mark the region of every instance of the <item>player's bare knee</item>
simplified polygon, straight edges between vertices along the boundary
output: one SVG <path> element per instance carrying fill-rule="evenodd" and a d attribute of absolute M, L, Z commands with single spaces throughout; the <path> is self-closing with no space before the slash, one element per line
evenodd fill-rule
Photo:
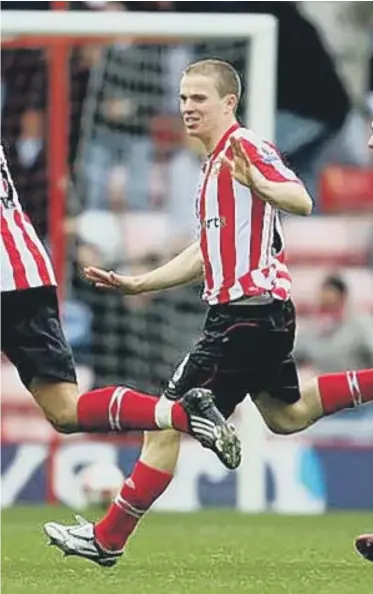
<path fill-rule="evenodd" d="M 72 404 L 63 408 L 57 409 L 54 411 L 49 410 L 44 412 L 47 419 L 52 425 L 59 433 L 68 434 L 77 432 L 78 430 L 76 407 Z"/>
<path fill-rule="evenodd" d="M 271 432 L 277 435 L 290 435 L 303 430 L 310 424 L 308 421 L 307 416 L 300 411 L 283 411 L 283 412 L 264 419 L 267 426 Z"/>
<path fill-rule="evenodd" d="M 297 427 L 292 426 L 286 423 L 281 423 L 283 424 L 274 424 L 270 427 L 269 427 L 272 432 L 276 435 L 290 435 L 295 433 L 299 431 L 299 428 Z"/>
<path fill-rule="evenodd" d="M 265 423 L 268 428 L 273 434 L 278 435 L 289 435 L 297 431 L 292 424 L 282 419 L 281 420 L 265 419 Z"/>
<path fill-rule="evenodd" d="M 40 380 L 34 380 L 30 386 L 30 391 L 33 395 L 35 400 L 43 412 L 45 417 L 59 433 L 73 433 L 78 431 L 77 414 L 78 388 L 76 384 L 64 382 L 57 383 L 47 382 Z"/>
<path fill-rule="evenodd" d="M 323 416 L 324 412 L 320 394 L 319 389 L 318 378 L 311 378 L 301 385 L 301 404 L 303 407 L 308 418 L 314 422 Z"/>
<path fill-rule="evenodd" d="M 62 417 L 61 417 L 56 420 L 48 419 L 51 424 L 57 432 L 64 434 L 71 434 L 77 432 L 78 428 L 76 423 L 71 419 L 67 417 L 66 418 Z"/>

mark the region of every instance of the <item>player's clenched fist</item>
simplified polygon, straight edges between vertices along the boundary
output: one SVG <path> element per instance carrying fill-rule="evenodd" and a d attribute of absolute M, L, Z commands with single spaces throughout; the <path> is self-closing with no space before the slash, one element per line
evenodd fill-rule
<path fill-rule="evenodd" d="M 130 296 L 141 292 L 139 284 L 139 278 L 134 276 L 123 276 L 111 271 L 107 271 L 94 267 L 84 267 L 84 273 L 87 279 L 93 283 L 99 288 L 119 289 Z"/>

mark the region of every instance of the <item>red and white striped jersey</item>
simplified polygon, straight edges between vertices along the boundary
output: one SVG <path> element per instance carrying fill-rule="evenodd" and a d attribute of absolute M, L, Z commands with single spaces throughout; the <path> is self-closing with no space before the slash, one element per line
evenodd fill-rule
<path fill-rule="evenodd" d="M 291 181 L 302 184 L 297 177 L 284 163 L 275 146 L 257 136 L 251 131 L 236 124 L 226 132 L 204 166 L 197 194 L 196 209 L 200 232 L 200 242 L 205 274 L 205 286 L 203 298 L 211 305 L 233 301 L 243 296 L 256 296 L 269 291 L 275 299 L 286 300 L 290 297 L 291 285 L 291 276 L 285 264 L 284 253 L 284 241 L 278 210 L 256 196 L 249 188 L 245 187 L 233 179 L 227 167 L 221 167 L 219 158 L 224 154 L 231 159 L 230 137 L 240 138 L 251 161 L 268 180 L 281 183 Z"/>
<path fill-rule="evenodd" d="M 57 285 L 52 265 L 45 249 L 28 217 L 23 211 L 7 163 L 3 148 L 1 145 L 0 155 L 1 179 L 1 292 L 22 290 L 40 286 Z"/>

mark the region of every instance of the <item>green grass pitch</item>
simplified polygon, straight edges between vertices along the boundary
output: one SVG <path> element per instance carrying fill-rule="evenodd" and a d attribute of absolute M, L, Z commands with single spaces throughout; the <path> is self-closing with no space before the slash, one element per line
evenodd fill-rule
<path fill-rule="evenodd" d="M 353 538 L 357 533 L 373 529 L 373 515 L 342 513 L 308 517 L 299 516 L 245 515 L 230 511 L 215 510 L 192 514 L 153 514 L 145 519 L 132 539 L 125 555 L 117 567 L 109 569 L 101 568 L 87 561 L 70 557 L 66 558 L 54 547 L 46 548 L 46 539 L 41 529 L 42 523 L 50 519 L 71 521 L 71 512 L 61 508 L 35 508 L 6 509 L 2 514 L 2 594 L 239 594 L 243 593 L 264 594 L 373 594 L 373 565 L 358 557 L 352 547 Z"/>

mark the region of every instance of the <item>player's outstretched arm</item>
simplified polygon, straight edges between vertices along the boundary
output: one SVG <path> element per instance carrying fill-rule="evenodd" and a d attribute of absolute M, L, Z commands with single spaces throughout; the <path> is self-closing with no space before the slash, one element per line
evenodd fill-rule
<path fill-rule="evenodd" d="M 276 182 L 268 180 L 251 161 L 250 158 L 239 139 L 231 138 L 232 160 L 223 155 L 222 161 L 230 170 L 232 176 L 240 183 L 250 188 L 263 200 L 282 210 L 293 214 L 304 215 L 309 215 L 312 211 L 312 200 L 303 184 L 292 181 L 286 181 Z"/>
<path fill-rule="evenodd" d="M 107 288 L 120 289 L 126 294 L 131 295 L 167 289 L 203 279 L 203 268 L 199 242 L 194 242 L 174 258 L 165 264 L 147 273 L 137 276 L 123 276 L 111 271 L 107 271 L 93 267 L 86 267 L 84 271 L 86 278 L 92 282 L 99 288 Z"/>

